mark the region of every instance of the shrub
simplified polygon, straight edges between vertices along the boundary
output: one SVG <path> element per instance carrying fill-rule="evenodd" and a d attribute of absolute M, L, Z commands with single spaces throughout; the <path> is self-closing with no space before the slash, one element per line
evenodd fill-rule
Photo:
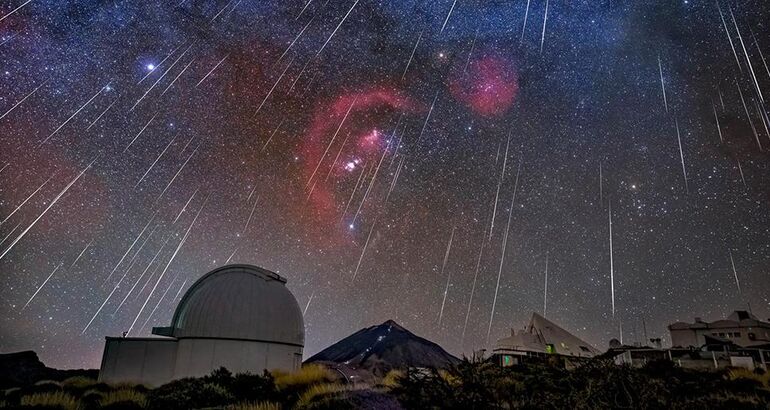
<path fill-rule="evenodd" d="M 79 401 L 71 395 L 61 391 L 56 392 L 38 393 L 21 397 L 20 404 L 24 407 L 40 407 L 48 409 L 73 410 L 77 410 L 79 407 Z"/>
<path fill-rule="evenodd" d="M 229 385 L 230 392 L 238 399 L 248 402 L 265 402 L 278 401 L 279 397 L 273 376 L 266 372 L 263 376 L 248 374 L 238 374 L 233 377 Z"/>
<path fill-rule="evenodd" d="M 84 392 L 80 397 L 81 404 L 83 408 L 88 409 L 95 409 L 101 407 L 101 401 L 106 393 L 95 389 L 89 389 Z"/>
<path fill-rule="evenodd" d="M 144 409 L 147 405 L 147 398 L 143 393 L 130 389 L 120 389 L 108 393 L 102 396 L 101 400 L 99 400 L 99 404 L 104 408 L 138 409 Z"/>
<path fill-rule="evenodd" d="M 22 391 L 20 387 L 10 388 L 5 390 L 3 394 L 2 400 L 4 404 L 2 407 L 10 407 L 15 405 L 19 405 L 20 399 L 22 395 Z"/>
<path fill-rule="evenodd" d="M 93 386 L 99 382 L 94 379 L 83 376 L 75 376 L 64 380 L 61 382 L 61 386 L 65 388 L 81 389 L 85 389 Z"/>
<path fill-rule="evenodd" d="M 55 381 L 49 380 L 43 380 L 37 382 L 33 385 L 23 389 L 31 393 L 36 393 L 55 392 L 61 390 L 61 383 Z"/>
<path fill-rule="evenodd" d="M 149 408 L 156 409 L 181 409 L 200 408 L 220 406 L 225 406 L 234 403 L 234 397 L 224 387 L 214 383 L 208 383 L 202 379 L 187 378 L 173 381 L 150 391 L 148 395 L 149 404 Z"/>

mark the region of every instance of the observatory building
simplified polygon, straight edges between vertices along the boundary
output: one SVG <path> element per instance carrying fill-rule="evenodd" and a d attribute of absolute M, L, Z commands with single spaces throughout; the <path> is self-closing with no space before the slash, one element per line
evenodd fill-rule
<path fill-rule="evenodd" d="M 130 382 L 156 386 L 179 378 L 203 376 L 223 366 L 234 373 L 261 373 L 265 370 L 279 369 L 291 371 L 300 368 L 304 343 L 304 327 L 302 313 L 295 298 L 285 285 L 287 280 L 274 273 L 252 265 L 228 265 L 209 272 L 196 281 L 182 297 L 176 309 L 170 327 L 154 327 L 152 333 L 160 337 L 107 337 L 98 379 L 105 382 Z"/>
<path fill-rule="evenodd" d="M 517 332 L 512 329 L 509 337 L 499 339 L 493 351 L 493 355 L 500 364 L 505 367 L 526 362 L 532 358 L 539 359 L 550 357 L 557 357 L 569 361 L 577 361 L 597 356 L 600 352 L 588 343 L 537 313 L 533 313 L 529 324 L 522 330 Z"/>

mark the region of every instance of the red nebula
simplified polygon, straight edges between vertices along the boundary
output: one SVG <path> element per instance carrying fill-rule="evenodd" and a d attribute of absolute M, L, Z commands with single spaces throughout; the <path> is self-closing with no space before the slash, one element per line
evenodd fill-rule
<path fill-rule="evenodd" d="M 397 117 L 399 112 L 415 112 L 423 109 L 421 105 L 394 89 L 379 87 L 340 95 L 327 104 L 321 104 L 315 111 L 301 149 L 303 185 L 307 184 L 307 190 L 312 190 L 309 196 L 309 203 L 316 221 L 322 225 L 326 222 L 337 222 L 350 194 L 349 181 L 355 182 L 364 166 L 374 166 L 386 150 L 393 130 L 387 128 L 387 121 Z M 339 128 L 338 133 L 331 144 L 332 138 Z M 344 124 L 340 126 L 344 118 Z"/>
<path fill-rule="evenodd" d="M 449 87 L 452 94 L 456 99 L 462 102 L 477 114 L 488 117 L 501 115 L 511 107 L 515 100 L 519 90 L 517 71 L 512 63 L 501 57 L 487 55 L 470 61 L 466 68 L 463 63 L 462 69 L 457 68 L 452 74 Z"/>

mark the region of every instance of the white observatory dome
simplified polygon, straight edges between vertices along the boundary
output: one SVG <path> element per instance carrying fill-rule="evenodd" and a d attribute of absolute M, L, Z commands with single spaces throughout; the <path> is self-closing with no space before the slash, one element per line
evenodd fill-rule
<path fill-rule="evenodd" d="M 304 346 L 304 327 L 302 313 L 295 298 L 285 285 L 286 279 L 274 273 L 252 265 L 228 265 L 209 272 L 195 282 L 182 298 L 175 312 L 170 328 L 155 328 L 152 333 L 183 339 L 226 339 L 286 344 L 300 346 Z"/>

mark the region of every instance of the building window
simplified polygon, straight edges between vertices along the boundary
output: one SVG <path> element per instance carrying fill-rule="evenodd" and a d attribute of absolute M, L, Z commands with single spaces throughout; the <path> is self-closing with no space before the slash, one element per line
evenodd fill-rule
<path fill-rule="evenodd" d="M 580 349 L 585 352 L 590 352 L 590 348 L 589 350 L 586 346 L 582 346 L 581 344 Z"/>
<path fill-rule="evenodd" d="M 722 338 L 726 337 L 725 333 L 720 332 L 719 335 L 719 337 L 724 337 Z"/>
<path fill-rule="evenodd" d="M 748 336 L 749 340 L 753 340 L 752 341 L 756 340 L 756 336 L 755 333 L 748 333 Z"/>
<path fill-rule="evenodd" d="M 555 349 L 553 344 L 546 344 L 546 352 L 550 354 L 554 354 L 555 353 Z"/>
<path fill-rule="evenodd" d="M 734 335 L 734 337 L 739 338 L 741 337 L 741 333 L 739 332 L 735 332 Z"/>

